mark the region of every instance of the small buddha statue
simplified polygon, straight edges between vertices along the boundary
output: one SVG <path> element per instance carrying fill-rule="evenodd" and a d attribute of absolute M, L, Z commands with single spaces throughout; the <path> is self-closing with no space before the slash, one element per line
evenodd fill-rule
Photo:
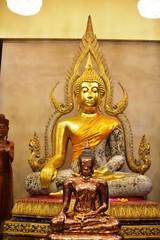
<path fill-rule="evenodd" d="M 92 235 L 98 234 L 100 239 L 121 239 L 118 233 L 120 226 L 119 220 L 104 213 L 108 208 L 108 198 L 109 200 L 108 187 L 107 182 L 101 178 L 93 177 L 93 171 L 95 160 L 94 153 L 90 149 L 89 143 L 87 141 L 86 147 L 80 155 L 78 159 L 79 171 L 80 175 L 76 177 L 71 177 L 66 179 L 64 183 L 63 192 L 63 206 L 59 215 L 51 220 L 51 226 L 52 232 L 47 239 L 55 239 L 55 234 L 57 233 L 72 234 L 78 235 L 81 240 L 81 234 L 89 234 L 88 239 L 93 239 Z M 73 195 L 75 199 L 75 203 L 72 211 L 69 211 L 68 212 L 72 196 Z M 107 238 L 107 235 L 110 235 L 110 238 Z M 104 238 L 100 238 L 102 234 Z"/>
<path fill-rule="evenodd" d="M 5 114 L 0 114 L 0 223 L 5 220 L 10 218 L 11 216 L 12 205 L 13 201 L 13 197 L 12 184 L 13 184 L 12 177 L 12 168 L 11 163 L 13 162 L 14 156 L 14 143 L 8 140 L 9 120 L 5 118 Z"/>

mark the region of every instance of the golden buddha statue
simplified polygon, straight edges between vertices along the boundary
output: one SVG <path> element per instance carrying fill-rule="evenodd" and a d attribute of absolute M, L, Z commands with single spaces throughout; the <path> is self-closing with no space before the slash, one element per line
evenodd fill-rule
<path fill-rule="evenodd" d="M 67 235 L 72 239 L 81 239 L 82 234 L 89 234 L 85 239 L 93 239 L 94 234 L 98 234 L 98 239 L 109 239 L 118 240 L 122 239 L 118 234 L 120 227 L 120 222 L 115 218 L 104 213 L 108 208 L 108 201 L 109 197 L 108 188 L 107 182 L 101 178 L 93 177 L 93 172 L 95 157 L 87 141 L 86 147 L 80 155 L 78 161 L 80 176 L 76 177 L 70 177 L 65 180 L 63 190 L 63 205 L 61 211 L 58 216 L 54 217 L 51 221 L 50 226 L 51 224 L 52 233 L 48 235 L 48 239 L 55 239 L 55 237 L 61 236 L 61 239 L 67 239 L 65 238 Z M 72 197 L 72 194 L 75 198 L 75 201 L 73 210 L 69 212 L 69 208 Z M 77 237 L 73 238 L 73 233 Z M 61 234 L 67 234 L 66 236 Z"/>
<path fill-rule="evenodd" d="M 110 197 L 127 197 L 146 196 L 151 190 L 152 184 L 149 178 L 143 174 L 150 168 L 149 150 L 151 149 L 143 136 L 139 149 L 139 159 L 135 160 L 133 154 L 133 139 L 130 124 L 127 118 L 123 112 L 127 106 L 128 100 L 128 96 L 126 90 L 120 85 L 123 91 L 123 97 L 121 101 L 115 105 L 112 104 L 112 100 L 113 90 L 112 83 L 105 60 L 100 50 L 92 27 L 91 18 L 89 17 L 86 32 L 82 40 L 77 56 L 66 80 L 65 95 L 65 104 L 56 100 L 53 93 L 54 87 L 51 96 L 51 103 L 55 110 L 54 115 L 50 118 L 46 127 L 45 136 L 45 158 L 38 161 L 36 158 L 39 157 L 40 149 L 38 137 L 36 133 L 30 143 L 31 154 L 29 158 L 29 163 L 34 173 L 30 174 L 25 180 L 25 189 L 32 194 L 48 194 L 52 192 L 56 192 L 62 189 L 64 180 L 68 177 L 79 173 L 78 164 L 78 156 L 82 153 L 86 140 L 89 140 L 91 148 L 94 152 L 96 157 L 96 162 L 94 172 L 94 176 L 98 176 L 104 178 L 108 183 Z M 72 148 L 72 161 L 69 169 L 65 170 L 59 169 L 65 164 L 68 144 L 71 140 Z M 58 121 L 61 116 L 71 113 L 74 107 L 73 92 L 77 102 L 77 107 L 80 112 L 78 115 L 65 118 Z M 126 161 L 128 166 L 132 172 L 119 172 Z M 53 152 L 53 134 L 55 126 L 54 147 L 54 155 Z M 105 113 L 101 114 L 102 106 L 104 102 Z M 86 60 L 85 69 L 82 69 Z M 95 70 L 98 66 L 99 73 Z"/>

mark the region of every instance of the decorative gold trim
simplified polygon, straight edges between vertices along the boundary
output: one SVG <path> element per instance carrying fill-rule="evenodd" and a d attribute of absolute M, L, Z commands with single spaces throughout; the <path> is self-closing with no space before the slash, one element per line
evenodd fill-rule
<path fill-rule="evenodd" d="M 28 236 L 42 237 L 46 237 L 50 231 L 50 225 L 46 223 L 40 223 L 24 222 L 20 222 L 6 221 L 4 225 L 4 228 L 3 233 L 19 235 Z"/>
<path fill-rule="evenodd" d="M 51 201 L 53 200 L 47 201 L 41 201 L 27 200 L 19 199 L 21 200 L 17 200 L 12 210 L 12 215 L 15 216 L 20 216 L 35 217 L 46 218 L 51 217 L 51 218 L 58 215 L 62 207 L 62 201 Z M 70 209 L 73 209 L 74 204 L 74 200 L 71 200 Z"/>
<path fill-rule="evenodd" d="M 160 226 L 158 225 L 142 225 L 140 226 L 122 226 L 121 229 L 121 236 L 125 238 L 126 239 L 160 239 Z"/>
<path fill-rule="evenodd" d="M 115 204 L 111 204 L 110 209 L 110 215 L 117 217 L 120 219 L 125 219 L 123 220 L 130 219 L 134 220 L 133 219 L 137 220 L 144 219 L 159 219 L 160 221 L 160 204 L 156 203 L 152 202 L 154 203 L 146 204 L 142 203 L 140 204 L 132 203 Z"/>
<path fill-rule="evenodd" d="M 6 234 L 20 235 L 25 236 L 44 237 L 46 237 L 50 231 L 50 225 L 45 223 L 40 223 L 24 222 L 20 222 L 6 221 L 4 227 L 4 231 L 2 231 Z M 132 225 L 128 226 L 129 225 L 123 225 L 121 228 L 120 235 L 125 239 L 160 239 L 160 226 L 158 225 L 144 225 L 136 226 Z"/>
<path fill-rule="evenodd" d="M 120 203 L 116 203 L 110 202 L 108 211 L 106 212 L 109 214 L 120 219 L 155 219 L 153 220 L 158 219 L 160 220 L 160 204 L 155 202 L 151 202 L 144 204 L 144 202 L 140 203 L 132 203 L 128 202 Z M 46 217 L 52 217 L 58 215 L 61 209 L 62 205 L 62 201 L 56 201 L 52 200 L 48 201 L 39 201 L 18 199 L 15 204 L 12 211 L 12 215 L 14 216 L 18 216 L 39 217 L 41 218 Z M 73 199 L 70 206 L 70 210 L 73 209 L 74 203 L 74 199 Z"/>

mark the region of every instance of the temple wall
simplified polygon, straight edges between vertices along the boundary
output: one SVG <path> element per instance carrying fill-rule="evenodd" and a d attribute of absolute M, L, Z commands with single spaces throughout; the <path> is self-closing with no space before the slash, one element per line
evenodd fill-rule
<path fill-rule="evenodd" d="M 38 133 L 41 144 L 42 158 L 44 154 L 44 135 L 45 127 L 49 118 L 54 113 L 49 101 L 49 94 L 54 84 L 60 82 L 56 89 L 56 97 L 63 101 L 64 80 L 67 75 L 67 72 L 72 63 L 73 58 L 78 48 L 79 44 L 79 40 L 57 40 L 43 41 L 8 40 L 3 43 L 0 83 L 0 112 L 5 114 L 10 121 L 9 139 L 15 143 L 15 154 L 13 166 L 14 182 L 14 198 L 23 197 L 28 195 L 23 187 L 23 183 L 24 179 L 31 171 L 27 161 L 29 154 L 28 142 L 33 135 L 34 130 Z M 133 133 L 135 157 L 137 157 L 138 148 L 142 135 L 146 134 L 147 141 L 151 143 L 151 159 L 152 163 L 151 167 L 146 174 L 150 177 L 153 183 L 153 189 L 147 198 L 154 201 L 160 201 L 160 190 L 159 186 L 160 178 L 160 154 L 159 147 L 160 137 L 159 132 L 160 128 L 159 113 L 160 96 L 159 92 L 160 86 L 160 70 L 159 66 L 160 54 L 160 42 L 122 41 L 100 41 L 99 43 L 104 54 L 107 60 L 111 75 L 114 82 L 115 90 L 114 100 L 117 101 L 122 97 L 121 90 L 117 83 L 121 82 L 127 90 L 129 97 L 129 105 L 125 112 L 129 119 L 132 126 Z"/>
<path fill-rule="evenodd" d="M 91 15 L 93 22 L 94 28 L 99 39 L 116 39 L 121 40 L 125 39 L 130 40 L 160 40 L 160 30 L 159 32 L 160 19 L 147 19 L 141 16 L 137 8 L 138 0 L 119 0 L 121 1 L 113 0 L 82 0 L 78 1 L 70 0 L 65 1 L 51 0 L 44 1 L 41 9 L 39 13 L 34 15 L 25 17 L 14 13 L 8 9 L 7 4 L 5 0 L 0 0 L 0 38 L 5 39 L 76 39 L 80 39 L 84 31 L 84 27 L 87 21 L 88 15 Z"/>

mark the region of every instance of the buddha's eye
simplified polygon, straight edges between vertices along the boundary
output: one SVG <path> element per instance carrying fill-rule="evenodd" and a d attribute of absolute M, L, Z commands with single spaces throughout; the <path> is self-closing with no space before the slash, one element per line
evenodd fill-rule
<path fill-rule="evenodd" d="M 5 129 L 5 125 L 4 124 L 0 124 L 0 129 Z"/>
<path fill-rule="evenodd" d="M 92 90 L 92 92 L 97 93 L 98 93 L 98 88 L 97 87 L 93 87 Z"/>
<path fill-rule="evenodd" d="M 89 90 L 88 89 L 87 87 L 83 87 L 82 89 L 83 93 L 85 93 Z"/>

